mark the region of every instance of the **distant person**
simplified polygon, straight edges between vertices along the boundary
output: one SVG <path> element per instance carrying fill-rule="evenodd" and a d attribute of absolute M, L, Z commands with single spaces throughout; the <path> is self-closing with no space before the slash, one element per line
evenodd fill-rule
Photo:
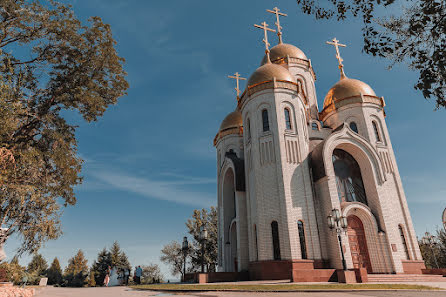
<path fill-rule="evenodd" d="M 104 284 L 107 288 L 108 287 L 110 279 L 110 274 L 111 268 L 109 265 L 106 272 L 106 275 L 104 279 Z"/>
<path fill-rule="evenodd" d="M 138 266 L 135 271 L 135 282 L 139 285 L 141 283 L 142 269 L 140 266 Z"/>
<path fill-rule="evenodd" d="M 129 281 L 130 273 L 130 269 L 126 268 L 124 272 L 124 281 L 126 286 L 128 285 Z"/>

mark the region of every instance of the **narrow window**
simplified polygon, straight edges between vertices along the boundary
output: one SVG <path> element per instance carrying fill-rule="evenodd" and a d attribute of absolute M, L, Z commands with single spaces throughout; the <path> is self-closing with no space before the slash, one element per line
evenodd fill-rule
<path fill-rule="evenodd" d="M 355 132 L 355 133 L 359 133 L 358 132 L 357 124 L 354 122 L 350 122 L 350 126 L 351 130 Z"/>
<path fill-rule="evenodd" d="M 258 261 L 258 247 L 257 232 L 256 225 L 254 225 L 254 229 L 255 243 L 255 249 L 256 257 L 256 261 Z"/>
<path fill-rule="evenodd" d="M 401 239 L 405 253 L 407 261 L 408 260 L 410 260 L 410 257 L 406 241 L 404 234 L 403 228 L 400 224 L 399 226 L 399 230 L 401 238 Z"/>
<path fill-rule="evenodd" d="M 302 259 L 307 259 L 306 243 L 305 238 L 305 234 L 303 222 L 300 220 L 299 219 L 298 223 L 299 241 L 300 239 L 301 255 Z"/>
<path fill-rule="evenodd" d="M 263 132 L 265 132 L 269 131 L 269 125 L 268 112 L 266 109 L 262 111 L 262 116 L 263 128 Z"/>
<path fill-rule="evenodd" d="M 278 225 L 277 221 L 273 221 L 271 224 L 272 233 L 273 245 L 273 252 L 274 260 L 281 260 L 280 249 L 279 234 Z"/>
<path fill-rule="evenodd" d="M 251 130 L 250 125 L 250 121 L 248 118 L 247 123 L 247 135 L 249 141 L 251 138 Z"/>
<path fill-rule="evenodd" d="M 376 140 L 377 142 L 381 142 L 381 138 L 379 132 L 377 124 L 374 120 L 373 122 L 372 122 L 375 134 Z"/>
<path fill-rule="evenodd" d="M 317 123 L 314 123 L 313 121 L 312 126 L 312 130 L 319 130 L 318 127 Z"/>
<path fill-rule="evenodd" d="M 284 110 L 285 116 L 285 120 L 286 128 L 287 130 L 291 130 L 292 129 L 291 126 L 290 112 L 289 109 L 285 108 Z"/>

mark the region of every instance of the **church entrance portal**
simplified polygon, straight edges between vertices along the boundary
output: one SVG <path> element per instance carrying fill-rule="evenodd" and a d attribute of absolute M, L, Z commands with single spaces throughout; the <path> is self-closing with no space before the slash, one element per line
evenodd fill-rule
<path fill-rule="evenodd" d="M 366 268 L 368 273 L 372 272 L 365 234 L 363 225 L 361 221 L 358 217 L 354 216 L 349 216 L 348 219 L 348 232 L 347 230 L 352 259 L 354 268 Z"/>

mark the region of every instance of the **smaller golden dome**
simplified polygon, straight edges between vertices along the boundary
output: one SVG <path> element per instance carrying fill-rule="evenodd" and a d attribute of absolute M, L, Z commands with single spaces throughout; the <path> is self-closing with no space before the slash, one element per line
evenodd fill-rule
<path fill-rule="evenodd" d="M 237 109 L 236 110 L 228 114 L 222 122 L 222 123 L 219 130 L 220 132 L 234 128 L 238 128 L 243 127 L 243 123 L 242 116 L 241 112 Z"/>
<path fill-rule="evenodd" d="M 270 57 L 271 61 L 275 61 L 282 58 L 286 58 L 288 56 L 291 58 L 296 58 L 305 60 L 309 60 L 308 59 L 302 50 L 301 50 L 294 45 L 281 43 L 271 48 L 270 53 Z M 261 65 L 263 65 L 267 63 L 267 59 L 266 55 L 265 55 L 261 63 Z"/>
<path fill-rule="evenodd" d="M 334 102 L 339 101 L 346 98 L 363 95 L 376 97 L 376 95 L 372 88 L 367 84 L 361 81 L 356 79 L 352 79 L 344 77 L 333 86 L 328 92 L 325 98 L 323 108 L 325 108 L 330 105 Z"/>
<path fill-rule="evenodd" d="M 247 84 L 248 86 L 252 86 L 267 81 L 271 81 L 275 78 L 279 80 L 294 82 L 292 74 L 285 68 L 281 66 L 272 63 L 268 63 L 264 65 L 259 67 L 250 77 Z"/>

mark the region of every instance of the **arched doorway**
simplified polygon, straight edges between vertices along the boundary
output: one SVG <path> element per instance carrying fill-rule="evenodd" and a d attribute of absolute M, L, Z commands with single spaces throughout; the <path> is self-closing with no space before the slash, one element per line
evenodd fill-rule
<path fill-rule="evenodd" d="M 224 238 L 225 247 L 224 252 L 224 271 L 229 272 L 237 271 L 235 270 L 237 269 L 234 265 L 234 258 L 237 258 L 237 224 L 235 223 L 237 215 L 237 208 L 236 204 L 235 191 L 235 178 L 233 169 L 229 168 L 226 172 L 224 176 L 223 185 L 223 204 Z"/>
<path fill-rule="evenodd" d="M 369 255 L 365 233 L 363 225 L 361 221 L 357 216 L 352 215 L 347 217 L 348 225 L 348 229 L 347 231 L 349 242 L 352 259 L 353 267 L 357 269 L 360 268 L 366 268 L 368 273 L 372 273 L 372 268 Z"/>

